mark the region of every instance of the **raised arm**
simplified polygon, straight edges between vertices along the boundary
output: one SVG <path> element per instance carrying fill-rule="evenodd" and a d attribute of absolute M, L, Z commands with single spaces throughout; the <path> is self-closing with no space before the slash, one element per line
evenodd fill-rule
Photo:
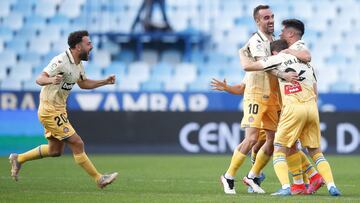
<path fill-rule="evenodd" d="M 92 79 L 79 80 L 77 83 L 81 89 L 92 89 L 106 85 L 110 84 L 114 84 L 115 82 L 115 75 L 110 75 L 112 76 L 108 76 L 106 79 L 100 80 L 90 80 Z"/>

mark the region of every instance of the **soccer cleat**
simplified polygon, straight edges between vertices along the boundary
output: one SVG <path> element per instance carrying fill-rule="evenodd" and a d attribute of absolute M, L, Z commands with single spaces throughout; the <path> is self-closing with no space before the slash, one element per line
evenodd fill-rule
<path fill-rule="evenodd" d="M 118 173 L 116 172 L 113 173 L 104 175 L 103 174 L 97 182 L 97 186 L 102 189 L 113 182 L 114 180 L 115 182 L 115 180 L 118 175 Z"/>
<path fill-rule="evenodd" d="M 254 182 L 260 186 L 263 181 L 264 181 L 266 177 L 264 173 L 261 172 L 260 176 L 255 178 L 254 177 Z M 254 192 L 253 188 L 249 186 L 247 189 L 247 192 L 250 193 L 254 193 Z"/>
<path fill-rule="evenodd" d="M 11 178 L 12 176 L 15 181 L 18 181 L 18 174 L 21 168 L 21 164 L 17 161 L 18 155 L 19 154 L 13 153 L 9 155 L 9 161 L 11 165 Z"/>
<path fill-rule="evenodd" d="M 312 194 L 314 193 L 325 183 L 324 180 L 320 174 L 318 174 L 314 175 L 314 176 L 310 178 L 310 182 L 307 192 L 308 194 Z"/>
<path fill-rule="evenodd" d="M 251 187 L 255 193 L 260 193 L 262 194 L 266 192 L 258 185 L 258 180 L 254 180 L 257 178 L 254 179 L 248 178 L 246 175 L 243 179 L 244 184 L 246 184 L 246 185 Z"/>
<path fill-rule="evenodd" d="M 291 192 L 290 188 L 285 188 L 287 189 L 280 189 L 276 192 L 271 194 L 273 196 L 291 196 Z"/>
<path fill-rule="evenodd" d="M 305 184 L 293 184 L 291 187 L 291 194 L 294 195 L 304 195 L 308 194 L 307 191 Z"/>
<path fill-rule="evenodd" d="M 220 180 L 223 186 L 225 194 L 236 194 L 234 183 L 234 180 L 232 179 L 228 179 L 224 177 L 224 176 L 223 174 L 220 178 Z"/>
<path fill-rule="evenodd" d="M 332 197 L 333 196 L 341 196 L 341 195 L 340 191 L 335 187 L 333 185 L 331 188 L 330 186 L 329 193 Z"/>

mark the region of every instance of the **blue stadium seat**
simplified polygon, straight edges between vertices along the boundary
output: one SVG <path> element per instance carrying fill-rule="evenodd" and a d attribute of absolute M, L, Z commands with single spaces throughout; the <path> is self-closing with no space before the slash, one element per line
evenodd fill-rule
<path fill-rule="evenodd" d="M 37 15 L 41 16 L 45 18 L 48 18 L 54 16 L 56 12 L 56 5 L 57 7 L 56 1 L 40 0 L 35 4 L 35 9 L 34 14 Z"/>
<path fill-rule="evenodd" d="M 143 62 L 132 62 L 134 63 L 130 63 L 128 67 L 128 77 L 134 80 L 136 80 L 140 82 L 143 82 L 149 79 L 150 73 L 150 69 L 149 65 Z"/>
<path fill-rule="evenodd" d="M 141 84 L 141 89 L 142 91 L 151 92 L 158 92 L 163 91 L 163 83 L 160 81 L 148 80 L 150 81 L 146 81 Z"/>
<path fill-rule="evenodd" d="M 189 84 L 188 83 L 188 87 L 187 90 L 191 92 L 203 92 L 210 91 L 211 89 L 210 84 L 210 80 L 202 79 L 198 79 L 193 82 Z"/>
<path fill-rule="evenodd" d="M 37 29 L 42 29 L 46 27 L 46 18 L 40 17 L 42 16 L 34 15 L 30 15 L 32 16 L 27 16 L 25 19 L 25 25 L 23 26 L 27 27 L 31 27 Z"/>
<path fill-rule="evenodd" d="M 29 51 L 31 51 L 35 52 L 39 54 L 45 54 L 49 52 L 51 48 L 51 41 L 49 39 L 39 38 L 38 37 L 31 39 L 29 42 Z"/>
<path fill-rule="evenodd" d="M 6 16 L 8 17 L 4 17 L 2 24 L 7 27 L 11 28 L 13 30 L 18 30 L 23 27 L 24 21 L 24 17 L 22 13 L 18 12 L 12 12 L 11 15 Z"/>
<path fill-rule="evenodd" d="M 4 0 L 0 1 L 0 17 L 4 17 L 9 15 L 10 13 L 11 2 L 9 1 Z"/>
<path fill-rule="evenodd" d="M 26 39 L 22 38 L 16 37 L 17 38 L 11 41 L 8 41 L 6 44 L 6 49 L 9 50 L 19 53 L 23 53 L 27 52 L 28 46 L 28 41 Z"/>
<path fill-rule="evenodd" d="M 125 63 L 118 61 L 113 62 L 111 64 L 104 69 L 104 76 L 108 76 L 112 74 L 115 74 L 118 80 L 121 80 L 126 77 L 127 74 L 126 67 Z"/>
<path fill-rule="evenodd" d="M 3 90 L 18 91 L 22 89 L 22 84 L 20 80 L 16 80 L 7 78 L 2 80 L 1 79 L 0 85 L 0 89 Z"/>
<path fill-rule="evenodd" d="M 11 66 L 15 65 L 17 61 L 17 57 L 16 52 L 10 50 L 6 50 L 6 51 L 0 53 L 0 60 L 2 65 L 5 66 Z"/>
<path fill-rule="evenodd" d="M 21 29 L 16 32 L 16 37 L 18 38 L 25 39 L 29 40 L 36 37 L 38 34 L 38 32 L 36 28 L 30 27 L 22 27 Z"/>
<path fill-rule="evenodd" d="M 166 50 L 162 53 L 161 58 L 161 62 L 170 63 L 168 64 L 175 65 L 181 62 L 181 53 L 179 51 L 175 50 Z"/>
<path fill-rule="evenodd" d="M 0 81 L 8 77 L 7 74 L 7 67 L 3 65 L 0 65 Z"/>
<path fill-rule="evenodd" d="M 336 93 L 340 93 L 338 92 L 344 93 L 348 93 L 352 92 L 353 88 L 352 84 L 346 81 L 337 81 L 337 82 L 330 84 L 330 91 Z"/>
<path fill-rule="evenodd" d="M 28 91 L 40 91 L 42 87 L 36 83 L 36 77 L 32 77 L 32 78 L 23 81 L 23 90 Z"/>
<path fill-rule="evenodd" d="M 59 14 L 64 15 L 70 18 L 74 18 L 78 17 L 81 13 L 81 6 L 85 3 L 83 2 L 78 0 L 78 1 L 69 0 L 65 0 L 64 2 L 60 4 L 59 10 Z"/>
<path fill-rule="evenodd" d="M 27 63 L 32 66 L 36 66 L 40 64 L 41 62 L 41 55 L 35 52 L 28 51 L 26 52 L 20 53 L 19 56 L 19 62 L 23 62 Z M 50 60 L 47 61 L 50 62 Z"/>
<path fill-rule="evenodd" d="M 13 37 L 14 34 L 11 28 L 3 26 L 0 26 L 0 39 L 2 39 L 4 41 L 10 41 Z"/>
<path fill-rule="evenodd" d="M 10 75 L 9 73 L 8 79 L 17 80 L 26 80 L 31 78 L 32 76 L 32 68 L 31 64 L 25 63 L 26 62 L 22 62 L 15 64 L 10 70 Z"/>
<path fill-rule="evenodd" d="M 117 88 L 118 90 L 126 92 L 138 92 L 140 89 L 140 82 L 138 80 L 134 80 L 131 78 L 122 78 L 124 79 L 120 79 Z"/>

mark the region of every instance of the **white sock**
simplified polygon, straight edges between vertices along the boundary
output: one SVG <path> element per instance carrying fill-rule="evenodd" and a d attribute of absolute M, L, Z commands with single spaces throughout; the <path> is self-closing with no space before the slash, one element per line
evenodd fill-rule
<path fill-rule="evenodd" d="M 234 180 L 234 177 L 230 175 L 227 173 L 226 172 L 224 176 L 227 180 L 228 179 Z"/>
<path fill-rule="evenodd" d="M 329 191 L 332 186 L 335 187 L 336 187 L 334 183 L 335 182 L 332 182 L 327 184 L 327 188 Z"/>
<path fill-rule="evenodd" d="M 283 186 L 282 184 L 282 189 L 285 189 L 290 188 L 290 184 L 284 184 Z"/>
<path fill-rule="evenodd" d="M 247 176 L 249 178 L 253 179 L 257 177 L 257 175 L 251 171 L 250 171 Z"/>

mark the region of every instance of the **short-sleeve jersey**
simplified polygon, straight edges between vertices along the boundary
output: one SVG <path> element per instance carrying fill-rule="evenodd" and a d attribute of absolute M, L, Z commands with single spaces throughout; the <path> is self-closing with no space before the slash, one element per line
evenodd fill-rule
<path fill-rule="evenodd" d="M 68 50 L 54 57 L 49 64 L 45 67 L 43 71 L 47 73 L 51 77 L 61 74 L 63 76 L 63 80 L 59 85 L 50 84 L 42 87 L 40 94 L 40 102 L 44 102 L 57 108 L 66 108 L 66 104 L 67 98 L 71 90 L 75 84 L 80 80 L 85 80 L 86 78 L 82 62 L 76 65 L 73 57 L 70 50 Z"/>
<path fill-rule="evenodd" d="M 244 94 L 244 99 L 257 100 L 257 101 L 267 105 L 278 105 L 279 98 L 278 95 L 278 85 L 277 78 L 270 74 L 263 71 L 254 71 L 246 73 L 246 86 Z M 271 55 L 270 46 L 270 42 L 262 32 L 258 31 L 250 38 L 248 44 L 249 44 L 248 48 L 252 57 L 267 57 Z"/>
<path fill-rule="evenodd" d="M 278 56 L 282 58 L 282 63 L 277 67 L 279 70 L 287 72 L 294 71 L 298 74 L 298 81 L 294 83 L 289 83 L 282 79 L 279 79 L 279 86 L 281 94 L 281 97 L 283 105 L 292 103 L 301 102 L 300 103 L 309 101 L 316 98 L 316 95 L 314 90 L 313 85 L 316 81 L 313 69 L 309 64 L 301 61 L 292 55 L 283 53 L 279 53 Z"/>
<path fill-rule="evenodd" d="M 307 50 L 307 51 L 309 50 L 306 45 L 304 41 L 303 40 L 299 40 L 297 41 L 290 46 L 289 49 L 300 51 Z"/>

